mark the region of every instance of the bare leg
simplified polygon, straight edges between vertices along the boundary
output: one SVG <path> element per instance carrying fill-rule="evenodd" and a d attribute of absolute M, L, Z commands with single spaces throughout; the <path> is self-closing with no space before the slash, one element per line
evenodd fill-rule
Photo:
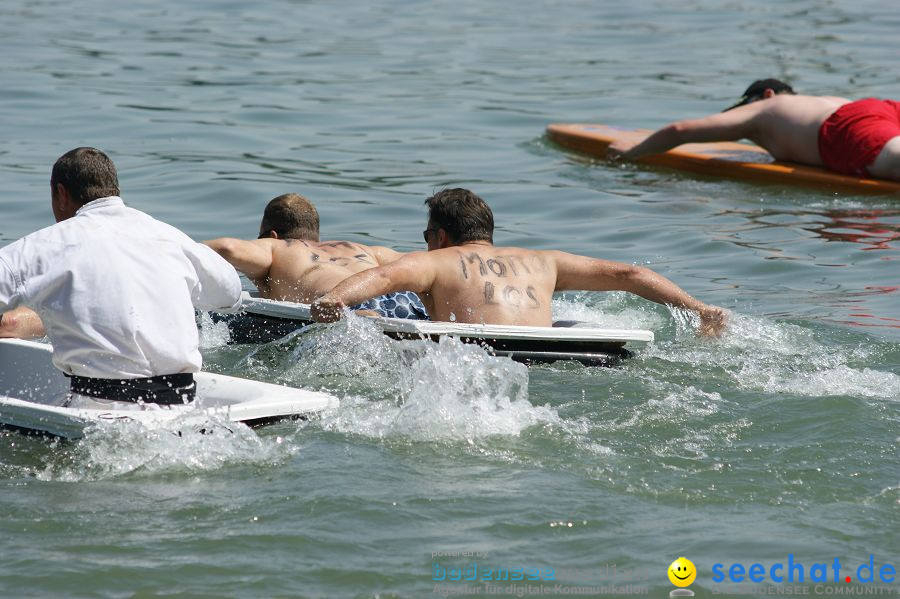
<path fill-rule="evenodd" d="M 867 169 L 871 176 L 878 178 L 900 181 L 900 136 L 893 138 L 887 142 L 882 150 L 871 165 Z"/>

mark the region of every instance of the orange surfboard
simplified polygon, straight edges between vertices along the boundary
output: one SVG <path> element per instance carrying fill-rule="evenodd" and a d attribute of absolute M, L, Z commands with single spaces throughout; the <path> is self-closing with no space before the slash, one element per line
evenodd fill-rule
<path fill-rule="evenodd" d="M 866 178 L 860 178 L 834 173 L 821 168 L 793 163 L 774 161 L 766 151 L 755 145 L 731 142 L 684 144 L 664 153 L 642 157 L 638 162 L 663 166 L 701 174 L 767 183 L 809 186 L 861 193 L 900 193 L 900 182 Z M 594 124 L 551 124 L 546 128 L 549 139 L 562 146 L 594 157 L 605 158 L 608 145 L 614 141 L 623 140 L 638 143 L 653 131 Z"/>

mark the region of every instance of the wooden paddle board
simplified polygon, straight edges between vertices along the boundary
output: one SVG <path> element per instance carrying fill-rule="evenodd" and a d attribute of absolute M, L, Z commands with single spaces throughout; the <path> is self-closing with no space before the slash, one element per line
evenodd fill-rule
<path fill-rule="evenodd" d="M 762 183 L 817 187 L 859 193 L 876 193 L 887 194 L 900 193 L 900 182 L 848 176 L 828 171 L 822 168 L 793 163 L 774 161 L 769 153 L 755 145 L 732 142 L 684 144 L 666 152 L 641 158 L 637 162 L 658 165 L 700 174 L 739 179 Z M 605 158 L 608 144 L 620 140 L 637 143 L 646 138 L 653 131 L 596 124 L 552 124 L 546 128 L 549 139 L 562 146 L 598 158 Z"/>

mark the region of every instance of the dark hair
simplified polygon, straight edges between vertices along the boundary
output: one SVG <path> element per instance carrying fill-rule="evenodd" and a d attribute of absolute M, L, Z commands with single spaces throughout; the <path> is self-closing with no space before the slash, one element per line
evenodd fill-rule
<path fill-rule="evenodd" d="M 120 195 L 116 169 L 110 158 L 100 150 L 90 147 L 79 147 L 64 154 L 54 164 L 51 175 L 51 185 L 55 194 L 57 184 L 62 184 L 76 204 L 82 205 L 99 198 Z"/>
<path fill-rule="evenodd" d="M 294 239 L 314 241 L 319 241 L 319 216 L 316 209 L 308 199 L 296 193 L 287 193 L 279 196 L 271 200 L 266 206 L 260 228 L 261 235 L 274 230 L 282 239 Z"/>
<path fill-rule="evenodd" d="M 786 94 L 795 95 L 796 93 L 791 86 L 777 79 L 771 78 L 754 81 L 747 89 L 737 103 L 723 111 L 724 112 L 743 105 L 762 99 L 764 93 L 766 89 L 772 89 L 777 94 Z"/>
<path fill-rule="evenodd" d="M 479 196 L 468 190 L 460 188 L 441 190 L 425 201 L 429 209 L 429 221 L 443 229 L 447 232 L 453 242 L 458 244 L 475 241 L 488 241 L 493 243 L 494 220 L 491 209 Z"/>

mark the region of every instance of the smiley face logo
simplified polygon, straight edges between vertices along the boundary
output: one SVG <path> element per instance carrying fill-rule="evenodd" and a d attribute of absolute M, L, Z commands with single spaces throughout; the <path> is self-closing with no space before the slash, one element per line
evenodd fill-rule
<path fill-rule="evenodd" d="M 688 586 L 695 580 L 697 571 L 693 563 L 684 557 L 679 557 L 669 566 L 668 573 L 669 579 L 675 586 L 682 587 Z"/>

